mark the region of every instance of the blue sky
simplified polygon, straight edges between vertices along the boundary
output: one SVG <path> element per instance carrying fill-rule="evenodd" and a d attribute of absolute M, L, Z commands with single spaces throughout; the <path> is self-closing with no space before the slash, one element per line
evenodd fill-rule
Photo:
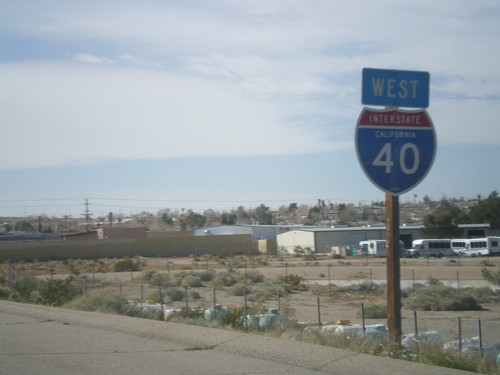
<path fill-rule="evenodd" d="M 424 181 L 401 198 L 402 202 L 427 195 L 432 198 L 485 196 L 500 188 L 500 67 L 500 4 L 496 1 L 338 1 L 334 0 L 198 1 L 0 1 L 0 119 L 4 136 L 0 137 L 0 215 L 68 215 L 80 217 L 87 197 L 96 216 L 110 212 L 125 214 L 162 209 L 227 210 L 241 205 L 249 209 L 263 203 L 273 208 L 295 202 L 312 205 L 319 199 L 335 203 L 356 203 L 383 200 L 386 195 L 368 180 L 357 161 L 354 137 L 357 120 L 361 110 L 361 74 L 363 67 L 427 71 L 431 76 L 429 113 L 435 126 L 438 147 L 434 165 Z"/>

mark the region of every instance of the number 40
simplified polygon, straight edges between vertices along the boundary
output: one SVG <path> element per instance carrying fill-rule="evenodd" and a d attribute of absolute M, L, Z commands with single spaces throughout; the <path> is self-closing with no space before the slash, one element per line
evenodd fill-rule
<path fill-rule="evenodd" d="M 420 157 L 418 149 L 416 145 L 412 143 L 405 143 L 401 148 L 399 155 L 399 164 L 401 169 L 403 173 L 410 175 L 416 172 L 419 166 L 420 161 Z M 385 173 L 390 174 L 395 162 L 392 159 L 392 143 L 386 143 L 382 148 L 371 165 L 385 168 Z M 413 165 L 409 166 L 406 165 L 406 156 L 407 152 L 412 152 L 414 157 L 413 158 Z"/>

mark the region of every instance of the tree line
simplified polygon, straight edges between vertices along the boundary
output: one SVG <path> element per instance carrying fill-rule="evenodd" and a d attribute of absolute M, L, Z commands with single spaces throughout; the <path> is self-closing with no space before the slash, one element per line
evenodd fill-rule
<path fill-rule="evenodd" d="M 121 214 L 110 214 L 95 218 L 91 223 L 91 228 L 102 226 L 112 227 L 135 226 L 141 225 L 151 230 L 191 230 L 211 226 L 226 225 L 301 225 L 322 226 L 341 225 L 354 226 L 372 223 L 385 223 L 385 201 L 378 201 L 367 204 L 340 203 L 335 204 L 319 199 L 314 205 L 300 205 L 295 202 L 272 209 L 264 204 L 251 208 L 238 207 L 227 211 L 208 209 L 201 213 L 190 210 L 164 208 L 155 213 L 144 211 L 126 217 Z M 428 235 L 447 237 L 453 237 L 460 233 L 458 225 L 469 223 L 487 223 L 494 229 L 500 229 L 500 197 L 497 191 L 493 191 L 485 198 L 478 196 L 472 200 L 450 198 L 444 197 L 438 201 L 434 201 L 427 196 L 417 202 L 416 198 L 400 205 L 400 223 L 422 223 Z M 62 218 L 41 216 L 29 217 L 14 222 L 4 221 L 1 231 L 5 234 L 14 232 L 33 233 L 58 233 L 82 231 L 82 218 L 74 219 L 66 216 Z"/>

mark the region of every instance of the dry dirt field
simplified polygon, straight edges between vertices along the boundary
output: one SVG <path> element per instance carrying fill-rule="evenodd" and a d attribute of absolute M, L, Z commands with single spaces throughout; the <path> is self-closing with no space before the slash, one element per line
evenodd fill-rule
<path fill-rule="evenodd" d="M 286 302 L 292 310 L 292 318 L 313 325 L 318 324 L 318 318 L 323 322 L 334 322 L 341 319 L 360 324 L 361 320 L 357 315 L 362 303 L 385 302 L 384 295 L 349 290 L 346 286 L 358 283 L 369 283 L 386 284 L 386 263 L 384 258 L 354 258 L 334 259 L 326 257 L 308 261 L 296 257 L 278 258 L 260 256 L 256 258 L 237 257 L 237 267 L 233 270 L 242 273 L 246 270 L 257 270 L 267 278 L 288 275 L 299 275 L 308 287 L 304 291 L 293 293 L 286 298 Z M 485 266 L 493 272 L 499 271 L 500 257 L 482 258 L 401 259 L 401 288 L 411 290 L 414 283 L 426 283 L 430 278 L 439 280 L 446 285 L 462 288 L 469 287 L 492 286 L 483 280 L 481 269 Z M 92 288 L 94 279 L 98 289 L 113 290 L 132 300 L 138 300 L 157 290 L 143 279 L 143 272 L 147 270 L 155 270 L 161 273 L 211 269 L 217 271 L 226 271 L 230 260 L 221 261 L 215 258 L 140 258 L 143 263 L 142 272 L 125 272 L 87 273 L 88 289 Z M 478 318 L 491 337 L 490 341 L 500 342 L 500 304 L 483 304 L 484 311 L 470 311 L 418 312 L 418 328 L 420 332 L 430 330 L 439 330 L 452 339 L 456 337 L 458 316 L 463 320 L 464 335 L 475 336 Z M 65 277 L 68 267 L 58 262 L 39 262 L 35 265 L 27 263 L 22 265 L 22 273 L 48 277 Z M 191 288 L 202 297 L 188 302 L 190 307 L 209 307 L 213 305 L 214 292 L 210 285 L 199 288 Z M 243 297 L 229 295 L 223 290 L 216 290 L 216 302 L 229 307 L 242 307 L 244 303 Z M 404 334 L 414 332 L 415 327 L 413 311 L 402 309 L 402 325 Z M 266 302 L 265 307 L 278 307 L 278 300 Z M 385 319 L 367 320 L 366 324 L 385 323 Z M 116 260 L 106 260 L 110 269 Z M 176 306 L 185 307 L 185 302 L 176 302 Z M 318 300 L 320 305 L 318 317 Z"/>

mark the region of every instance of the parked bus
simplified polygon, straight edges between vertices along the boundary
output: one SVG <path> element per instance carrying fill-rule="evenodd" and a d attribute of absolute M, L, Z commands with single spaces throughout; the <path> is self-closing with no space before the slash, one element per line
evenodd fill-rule
<path fill-rule="evenodd" d="M 452 250 L 455 255 L 463 255 L 463 253 L 467 248 L 467 239 L 452 239 L 451 242 L 451 246 Z"/>
<path fill-rule="evenodd" d="M 368 240 L 364 241 L 359 241 L 359 245 L 363 255 L 386 256 L 386 252 L 387 242 L 386 240 Z M 402 255 L 406 252 L 405 246 L 403 241 L 399 241 L 399 246 L 400 254 Z"/>
<path fill-rule="evenodd" d="M 412 242 L 412 248 L 406 251 L 406 256 L 409 257 L 439 257 L 439 258 L 453 255 L 453 251 L 451 247 L 451 239 L 419 239 Z"/>
<path fill-rule="evenodd" d="M 459 251 L 459 255 L 466 256 L 487 256 L 500 255 L 500 237 L 488 236 L 490 237 L 467 239 L 460 241 L 465 241 L 465 248 Z"/>

